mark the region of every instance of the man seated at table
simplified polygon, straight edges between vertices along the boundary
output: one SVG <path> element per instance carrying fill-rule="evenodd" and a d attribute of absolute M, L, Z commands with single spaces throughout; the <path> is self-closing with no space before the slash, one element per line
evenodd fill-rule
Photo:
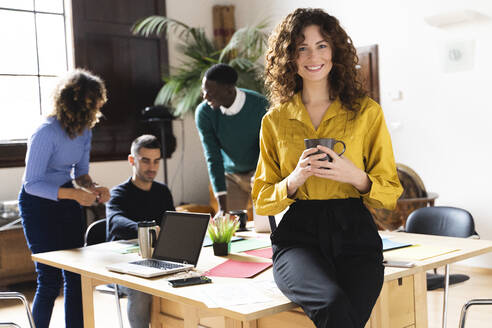
<path fill-rule="evenodd" d="M 161 153 L 160 143 L 154 135 L 142 135 L 133 141 L 131 148 L 131 153 L 128 157 L 128 161 L 132 169 L 133 174 L 127 181 L 114 187 L 111 191 L 111 198 L 106 205 L 107 237 L 108 241 L 137 238 L 137 222 L 155 220 L 159 225 L 165 210 L 174 210 L 173 199 L 170 191 L 167 186 L 154 180 L 160 165 Z M 128 304 L 127 308 L 129 321 L 132 328 L 149 327 L 152 296 L 120 285 L 119 289 L 128 296 Z"/>

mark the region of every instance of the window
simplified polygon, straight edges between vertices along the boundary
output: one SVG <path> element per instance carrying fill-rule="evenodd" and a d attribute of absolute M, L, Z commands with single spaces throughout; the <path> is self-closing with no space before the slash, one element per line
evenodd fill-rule
<path fill-rule="evenodd" d="M 41 116 L 51 112 L 51 93 L 57 80 L 57 76 L 68 70 L 69 64 L 66 38 L 67 32 L 67 26 L 65 22 L 65 10 L 63 0 L 0 0 L 0 69 L 0 142 L 8 143 L 25 141 L 39 123 Z"/>
<path fill-rule="evenodd" d="M 100 76 L 105 81 L 108 92 L 108 101 L 102 108 L 104 118 L 93 130 L 91 161 L 123 160 L 127 158 L 131 140 L 143 133 L 154 133 L 159 136 L 159 130 L 142 123 L 141 110 L 151 105 L 162 84 L 161 75 L 167 65 L 167 42 L 162 38 L 148 38 L 132 35 L 130 29 L 137 19 L 153 15 L 165 15 L 165 0 L 0 0 L 0 167 L 23 166 L 26 152 L 26 140 L 39 123 L 41 116 L 51 112 L 50 95 L 59 74 L 73 67 L 85 68 Z"/>

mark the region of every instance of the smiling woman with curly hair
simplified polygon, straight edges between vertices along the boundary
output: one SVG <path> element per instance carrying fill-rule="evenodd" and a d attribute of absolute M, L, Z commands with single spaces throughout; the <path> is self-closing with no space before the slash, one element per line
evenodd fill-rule
<path fill-rule="evenodd" d="M 272 103 L 282 103 L 287 101 L 296 93 L 302 90 L 303 84 L 302 78 L 297 73 L 297 67 L 296 60 L 299 54 L 298 44 L 304 39 L 303 31 L 306 26 L 313 25 L 319 26 L 320 32 L 333 51 L 333 67 L 328 75 L 330 99 L 334 100 L 339 96 L 343 105 L 350 110 L 358 110 L 357 100 L 366 94 L 357 78 L 356 66 L 358 61 L 356 51 L 351 39 L 340 25 L 338 19 L 319 9 L 298 9 L 283 20 L 276 28 L 269 39 L 269 47 L 266 57 L 265 77 L 267 89 Z"/>
<path fill-rule="evenodd" d="M 278 226 L 272 228 L 273 268 L 274 278 L 280 290 L 290 299 L 301 306 L 317 327 L 364 328 L 382 287 L 384 275 L 381 239 L 366 205 L 393 209 L 402 190 L 397 176 L 391 141 L 380 106 L 366 95 L 357 79 L 356 68 L 357 58 L 354 46 L 336 18 L 319 9 L 297 9 L 286 17 L 276 28 L 269 41 L 269 47 L 266 57 L 266 82 L 271 108 L 263 118 L 260 137 L 260 155 L 257 166 L 252 195 L 256 212 L 261 215 L 275 215 L 289 207 Z"/>
<path fill-rule="evenodd" d="M 93 183 L 89 174 L 89 161 L 92 134 L 91 129 L 98 121 L 101 108 L 106 101 L 106 89 L 102 80 L 88 71 L 77 69 L 66 74 L 59 82 L 54 93 L 54 110 L 35 131 L 28 141 L 26 157 L 26 166 L 19 198 L 19 207 L 27 243 L 32 253 L 36 253 L 81 247 L 86 226 L 85 217 L 80 206 L 89 206 L 96 202 L 102 203 L 109 200 L 109 190 Z M 33 317 L 37 328 L 47 328 L 50 322 L 53 305 L 64 280 L 65 314 L 65 327 L 83 327 L 80 278 L 78 274 L 55 268 L 36 262 L 37 286 L 33 304 Z"/>
<path fill-rule="evenodd" d="M 85 129 L 94 127 L 102 115 L 100 109 L 107 100 L 107 92 L 103 81 L 98 77 L 83 69 L 77 69 L 60 80 L 54 92 L 54 110 L 49 116 L 56 117 L 66 132 L 72 139 L 83 132 Z"/>

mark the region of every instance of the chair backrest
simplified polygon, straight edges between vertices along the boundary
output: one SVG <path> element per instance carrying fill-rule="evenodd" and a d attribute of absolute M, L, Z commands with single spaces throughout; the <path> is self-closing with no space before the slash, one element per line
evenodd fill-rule
<path fill-rule="evenodd" d="M 476 234 L 473 217 L 469 212 L 461 208 L 441 206 L 418 208 L 410 214 L 406 222 L 405 232 L 457 237 L 469 237 Z"/>
<path fill-rule="evenodd" d="M 85 235 L 84 242 L 84 246 L 87 246 L 96 244 L 101 243 L 106 241 L 106 219 L 99 219 L 91 224 L 87 229 Z"/>

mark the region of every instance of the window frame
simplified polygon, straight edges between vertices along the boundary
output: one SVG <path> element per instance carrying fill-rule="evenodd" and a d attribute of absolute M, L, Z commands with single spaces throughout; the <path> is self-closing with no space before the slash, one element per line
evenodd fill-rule
<path fill-rule="evenodd" d="M 67 72 L 73 66 L 73 62 L 71 60 L 70 62 L 67 29 L 67 22 L 66 4 L 64 0 L 61 0 L 64 9 L 59 13 L 36 10 L 35 0 L 33 0 L 33 10 L 3 7 L 0 6 L 0 10 L 16 12 L 33 13 L 34 23 L 35 46 L 36 52 L 37 74 L 26 74 L 4 73 L 0 72 L 0 76 L 36 77 L 38 86 L 39 108 L 39 115 L 41 116 L 43 111 L 42 104 L 41 82 L 41 78 L 48 77 L 57 77 L 56 75 L 50 74 L 41 74 L 40 70 L 38 33 L 37 14 L 44 14 L 55 15 L 63 17 L 65 49 L 66 67 Z M 15 167 L 24 166 L 25 157 L 27 146 L 28 136 L 24 139 L 20 139 L 0 140 L 0 168 Z"/>

